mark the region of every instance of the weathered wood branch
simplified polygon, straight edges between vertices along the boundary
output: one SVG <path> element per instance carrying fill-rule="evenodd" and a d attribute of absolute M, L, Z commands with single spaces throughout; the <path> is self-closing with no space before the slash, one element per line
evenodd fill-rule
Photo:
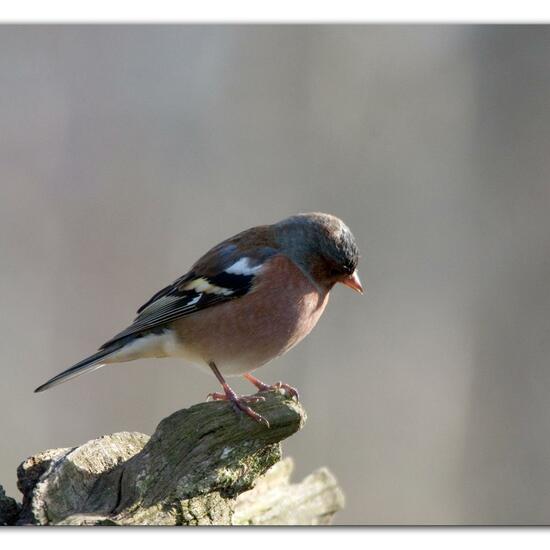
<path fill-rule="evenodd" d="M 292 462 L 289 458 L 281 461 L 281 441 L 298 431 L 307 417 L 301 405 L 277 392 L 263 392 L 264 400 L 253 407 L 270 421 L 271 428 L 237 415 L 226 402 L 202 403 L 175 413 L 161 421 L 151 438 L 141 433 L 121 432 L 90 441 L 76 448 L 47 450 L 28 459 L 18 468 L 18 486 L 23 494 L 23 504 L 17 524 L 64 525 L 157 525 L 314 524 L 329 523 L 336 511 L 343 507 L 343 495 L 334 478 L 326 468 L 319 469 L 299 484 L 289 484 Z"/>
<path fill-rule="evenodd" d="M 15 524 L 18 518 L 20 510 L 20 507 L 13 498 L 7 496 L 2 486 L 0 484 L 0 526 L 13 525 Z"/>

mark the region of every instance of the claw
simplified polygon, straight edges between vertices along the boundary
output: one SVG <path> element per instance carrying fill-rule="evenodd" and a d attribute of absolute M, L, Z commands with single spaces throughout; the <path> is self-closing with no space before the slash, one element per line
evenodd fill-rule
<path fill-rule="evenodd" d="M 227 398 L 225 394 L 216 392 L 212 392 L 207 395 L 207 401 L 214 401 L 227 400 Z"/>
<path fill-rule="evenodd" d="M 299 393 L 297 389 L 287 384 L 280 381 L 275 383 L 276 384 L 269 385 L 261 381 L 249 373 L 248 373 L 243 376 L 261 391 L 267 391 L 274 390 L 281 391 L 297 401 L 299 401 Z"/>
<path fill-rule="evenodd" d="M 265 401 L 265 397 L 261 396 L 251 395 L 249 396 L 241 396 L 240 395 L 239 400 L 246 403 L 256 403 Z"/>
<path fill-rule="evenodd" d="M 264 417 L 258 413 L 257 413 L 247 405 L 245 400 L 241 397 L 234 400 L 232 399 L 230 400 L 233 407 L 237 412 L 242 412 L 244 413 L 257 422 L 263 424 L 268 428 L 270 428 L 270 424 L 268 420 Z"/>
<path fill-rule="evenodd" d="M 265 400 L 264 396 L 238 396 L 231 388 L 224 379 L 222 375 L 214 362 L 212 361 L 208 364 L 223 387 L 224 393 L 213 392 L 208 395 L 206 399 L 219 400 L 225 400 L 229 401 L 234 409 L 238 412 L 243 412 L 255 421 L 263 424 L 269 428 L 270 426 L 269 422 L 262 416 L 250 408 L 247 403 L 257 403 Z"/>
<path fill-rule="evenodd" d="M 241 396 L 235 397 L 240 401 L 244 403 L 251 403 L 251 404 L 265 401 L 265 396 L 250 395 L 248 396 Z M 216 392 L 212 392 L 207 395 L 207 401 L 232 401 L 232 398 L 223 393 Z"/>
<path fill-rule="evenodd" d="M 252 395 L 250 396 L 237 396 L 232 390 L 227 393 L 212 392 L 207 395 L 207 401 L 229 401 L 234 409 L 239 413 L 244 413 L 255 421 L 263 424 L 269 428 L 270 426 L 269 421 L 264 417 L 256 412 L 248 406 L 249 402 L 251 404 L 265 401 L 265 397 Z"/>

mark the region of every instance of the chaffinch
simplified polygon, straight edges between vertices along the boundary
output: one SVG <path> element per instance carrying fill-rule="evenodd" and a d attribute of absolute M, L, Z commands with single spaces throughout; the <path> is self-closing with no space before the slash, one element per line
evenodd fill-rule
<path fill-rule="evenodd" d="M 35 390 L 39 392 L 70 379 L 108 364 L 150 357 L 182 357 L 195 364 L 211 369 L 223 387 L 224 393 L 211 393 L 211 398 L 229 400 L 234 408 L 245 413 L 258 422 L 269 423 L 248 405 L 263 398 L 257 396 L 237 396 L 224 379 L 224 375 L 242 375 L 260 390 L 279 388 L 298 398 L 297 390 L 280 382 L 269 387 L 249 373 L 286 352 L 299 342 L 314 328 L 326 306 L 330 291 L 336 283 L 341 283 L 359 292 L 363 291 L 356 269 L 359 255 L 355 240 L 349 228 L 337 217 L 322 213 L 309 213 L 292 216 L 274 224 L 255 227 L 244 231 L 218 244 L 198 260 L 186 274 L 158 292 L 140 308 L 133 323 L 101 346 L 97 352 L 56 376 Z"/>

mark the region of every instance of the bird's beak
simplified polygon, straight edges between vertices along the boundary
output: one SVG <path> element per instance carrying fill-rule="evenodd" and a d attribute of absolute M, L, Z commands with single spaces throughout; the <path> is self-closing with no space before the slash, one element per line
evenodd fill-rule
<path fill-rule="evenodd" d="M 353 274 L 339 281 L 346 286 L 352 289 L 361 294 L 363 294 L 363 288 L 357 272 L 355 270 Z"/>

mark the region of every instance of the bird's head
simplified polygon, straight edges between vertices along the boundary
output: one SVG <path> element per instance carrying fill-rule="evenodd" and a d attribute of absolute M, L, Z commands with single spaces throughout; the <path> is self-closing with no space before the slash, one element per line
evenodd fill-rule
<path fill-rule="evenodd" d="M 343 284 L 362 294 L 363 290 L 357 271 L 359 252 L 353 235 L 343 221 L 333 215 L 315 212 L 295 215 L 278 222 L 275 226 L 279 241 L 287 254 L 319 284 L 330 290 L 337 283 Z"/>

